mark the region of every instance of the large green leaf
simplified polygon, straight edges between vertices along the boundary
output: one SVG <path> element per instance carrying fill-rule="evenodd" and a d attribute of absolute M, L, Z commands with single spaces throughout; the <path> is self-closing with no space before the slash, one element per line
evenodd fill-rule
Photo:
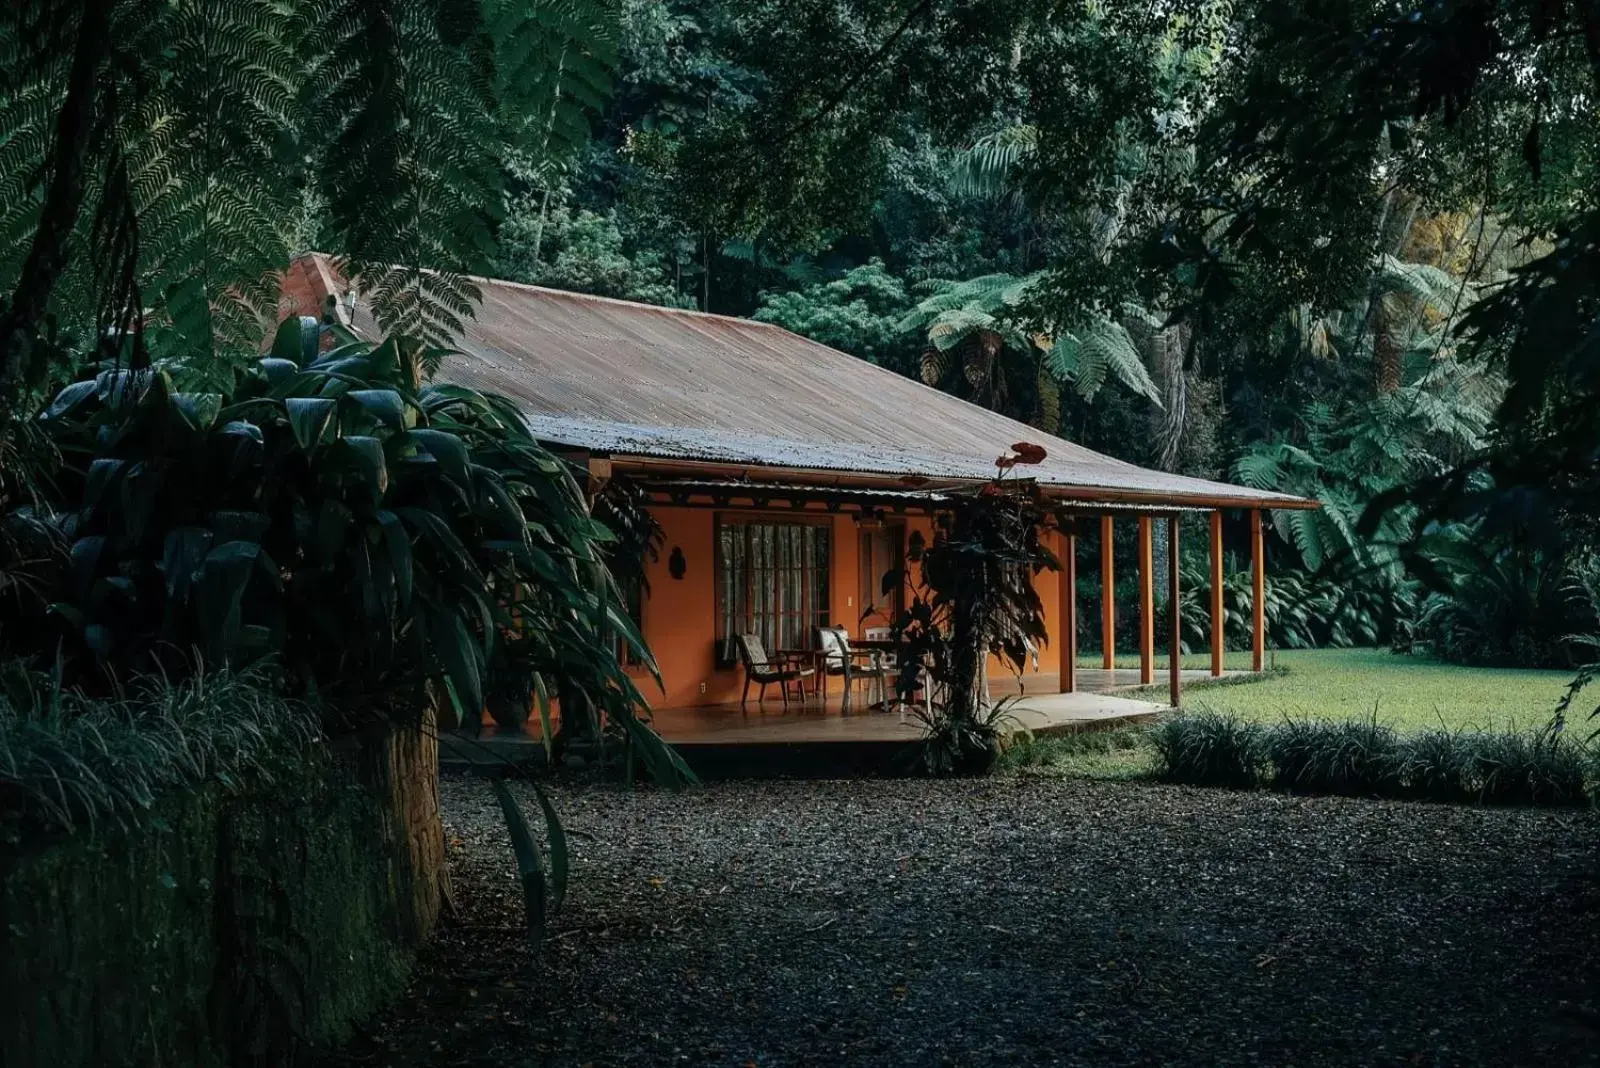
<path fill-rule="evenodd" d="M 325 430 L 337 407 L 337 400 L 318 397 L 288 397 L 284 402 L 293 435 L 300 448 L 308 451 L 322 439 Z"/>
<path fill-rule="evenodd" d="M 387 492 L 389 485 L 389 476 L 382 442 L 376 437 L 360 435 L 345 435 L 340 440 L 341 445 L 349 451 L 366 474 L 379 496 Z"/>
<path fill-rule="evenodd" d="M 382 510 L 376 514 L 382 531 L 401 607 L 409 607 L 412 598 L 413 566 L 410 538 L 399 516 L 392 511 Z"/>
<path fill-rule="evenodd" d="M 544 875 L 538 846 L 518 803 L 503 779 L 494 777 L 491 783 L 505 820 L 523 891 L 526 922 L 530 939 L 536 947 L 543 942 L 546 924 L 546 889 Z"/>
<path fill-rule="evenodd" d="M 482 648 L 471 636 L 461 617 L 452 612 L 435 607 L 431 617 L 431 639 L 434 652 L 457 691 L 468 716 L 480 716 L 484 703 L 482 679 L 483 675 Z"/>
<path fill-rule="evenodd" d="M 403 429 L 405 421 L 405 402 L 400 393 L 392 389 L 353 389 L 344 395 L 354 401 L 383 425 L 392 429 Z"/>

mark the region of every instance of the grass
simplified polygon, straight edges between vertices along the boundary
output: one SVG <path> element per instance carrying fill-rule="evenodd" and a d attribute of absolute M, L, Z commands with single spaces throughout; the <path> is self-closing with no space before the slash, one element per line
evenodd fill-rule
<path fill-rule="evenodd" d="M 1321 723 L 1340 726 L 1348 732 L 1376 732 L 1367 744 L 1383 740 L 1384 728 L 1408 739 L 1407 752 L 1424 766 L 1409 770 L 1408 778 L 1435 777 L 1426 793 L 1445 798 L 1462 772 L 1449 766 L 1459 749 L 1455 739 L 1464 732 L 1536 732 L 1548 722 L 1571 677 L 1563 671 L 1471 668 L 1372 649 L 1282 650 L 1268 656 L 1273 672 L 1259 679 L 1229 679 L 1185 686 L 1185 711 L 1210 713 L 1271 727 L 1293 721 L 1302 733 Z M 1160 769 L 1158 751 L 1148 730 L 1127 729 L 1024 741 L 1003 757 L 1001 768 L 1013 774 L 1114 780 L 1151 777 Z M 1352 737 L 1344 748 L 1318 745 L 1317 754 L 1333 754 L 1334 766 L 1315 769 L 1318 778 L 1335 777 L 1363 739 Z M 1249 670 L 1249 653 L 1230 651 L 1224 665 L 1231 670 Z M 1208 653 L 1184 656 L 1184 668 L 1208 668 Z M 1158 659 L 1157 677 L 1163 682 L 1149 691 L 1156 699 L 1165 701 L 1164 662 Z M 1118 656 L 1118 668 L 1137 668 L 1138 657 Z M 1079 658 L 1083 667 L 1100 667 L 1098 654 Z M 1507 764 L 1519 763 L 1523 755 L 1509 752 L 1502 757 Z M 1311 773 L 1296 766 L 1294 774 Z"/>
<path fill-rule="evenodd" d="M 1229 713 L 1259 722 L 1276 723 L 1285 719 L 1372 720 L 1375 711 L 1377 721 L 1403 732 L 1440 728 L 1452 730 L 1535 730 L 1546 725 L 1572 677 L 1570 672 L 1466 667 L 1370 649 L 1279 650 L 1274 659 L 1279 672 L 1244 685 L 1190 685 L 1185 688 L 1185 707 Z M 1249 653 L 1229 653 L 1226 664 L 1229 669 L 1249 669 Z M 1203 668 L 1209 665 L 1208 655 L 1184 657 L 1184 667 Z M 1118 658 L 1118 666 L 1137 667 L 1137 659 Z M 1085 658 L 1085 666 L 1098 666 L 1098 658 Z"/>
<path fill-rule="evenodd" d="M 1003 752 L 999 764 L 1000 771 L 1029 776 L 1060 778 L 1083 778 L 1113 781 L 1147 778 L 1155 772 L 1154 753 L 1142 728 L 1083 731 L 1071 734 L 1022 739 Z"/>

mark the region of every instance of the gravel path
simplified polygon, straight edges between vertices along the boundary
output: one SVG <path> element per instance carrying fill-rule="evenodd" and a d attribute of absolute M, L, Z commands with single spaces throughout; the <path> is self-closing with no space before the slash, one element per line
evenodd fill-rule
<path fill-rule="evenodd" d="M 592 787 L 557 790 L 576 853 L 572 895 L 541 958 L 524 944 L 512 862 L 495 800 L 482 782 L 447 777 L 441 786 L 461 920 L 426 953 L 408 998 L 332 1064 L 610 1065 L 1419 1064 L 1600 1064 L 1600 883 L 1596 879 L 1598 819 L 1589 813 L 1471 809 L 1076 781 L 1006 780 L 723 783 L 680 794 Z"/>

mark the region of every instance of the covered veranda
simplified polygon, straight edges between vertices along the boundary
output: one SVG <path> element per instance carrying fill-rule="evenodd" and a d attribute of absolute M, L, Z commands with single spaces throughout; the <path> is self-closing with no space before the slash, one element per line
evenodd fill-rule
<path fill-rule="evenodd" d="M 991 679 L 994 697 L 1020 696 L 1026 708 L 1043 708 L 1044 696 L 1096 695 L 1155 686 L 1159 660 L 1166 685 L 1165 705 L 1141 694 L 1151 709 L 1180 707 L 1184 684 L 1223 677 L 1226 649 L 1224 503 L 1205 505 L 1091 498 L 1042 486 L 1048 507 L 1047 538 L 1060 564 L 1055 576 L 1054 618 L 1045 620 L 1052 640 L 1059 645 L 1054 672 Z M 595 483 L 626 471 L 659 505 L 719 511 L 750 510 L 769 515 L 841 514 L 876 520 L 886 516 L 931 518 L 950 505 L 950 493 L 960 483 L 911 489 L 890 480 L 835 479 L 829 484 L 662 473 L 656 463 L 605 460 L 591 465 Z M 1210 661 L 1208 669 L 1183 670 L 1180 559 L 1181 516 L 1202 516 L 1208 536 L 1209 594 L 1206 606 Z M 731 712 L 768 717 L 787 711 L 798 720 L 868 711 L 868 700 L 836 694 L 833 700 L 801 702 L 786 710 L 780 700 L 659 709 L 658 723 L 720 724 L 697 729 L 717 731 L 737 729 Z M 1098 536 L 1100 663 L 1096 669 L 1079 665 L 1079 541 L 1090 530 Z M 1241 509 L 1247 519 L 1252 594 L 1250 672 L 1261 672 L 1265 657 L 1265 552 L 1262 508 Z M 1127 523 L 1135 525 L 1137 606 L 1118 605 L 1116 535 Z M 1117 620 L 1122 610 L 1132 611 L 1137 624 L 1139 667 L 1117 669 Z M 1156 634 L 1157 589 L 1168 606 L 1165 634 Z M 1163 559 L 1156 560 L 1157 526 L 1165 534 Z M 1088 709 L 1083 702 L 1056 702 L 1055 708 Z M 1049 573 L 1035 579 L 1051 582 Z"/>

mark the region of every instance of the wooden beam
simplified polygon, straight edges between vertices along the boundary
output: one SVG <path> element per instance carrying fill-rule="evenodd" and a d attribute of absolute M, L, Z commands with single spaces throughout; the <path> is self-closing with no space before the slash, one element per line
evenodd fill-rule
<path fill-rule="evenodd" d="M 1265 635 L 1265 568 L 1263 526 L 1263 517 L 1260 509 L 1252 509 L 1250 514 L 1252 574 L 1252 671 L 1261 672 L 1264 667 Z"/>
<path fill-rule="evenodd" d="M 1225 642 L 1223 545 L 1222 536 L 1222 511 L 1215 510 L 1210 513 L 1210 577 L 1211 593 L 1210 600 L 1211 676 L 1217 677 L 1223 674 Z"/>
<path fill-rule="evenodd" d="M 1174 708 L 1180 707 L 1181 661 L 1181 634 L 1179 566 L 1179 516 L 1173 515 L 1168 519 L 1169 541 L 1169 595 L 1170 634 L 1169 657 L 1169 703 Z"/>
<path fill-rule="evenodd" d="M 1153 524 L 1150 516 L 1140 516 L 1138 520 L 1138 536 L 1140 611 L 1139 617 L 1140 637 L 1140 679 L 1142 686 L 1153 683 L 1154 635 L 1154 590 L 1155 582 L 1153 552 Z"/>
<path fill-rule="evenodd" d="M 1101 555 L 1103 668 L 1108 671 L 1114 670 L 1115 652 L 1115 582 L 1113 552 L 1113 516 L 1104 513 L 1101 517 L 1100 531 Z"/>
<path fill-rule="evenodd" d="M 613 477 L 613 466 L 611 458 L 591 455 L 586 461 L 587 475 L 587 492 L 591 504 L 598 495 L 602 493 Z"/>
<path fill-rule="evenodd" d="M 1060 693 L 1073 693 L 1076 688 L 1077 631 L 1076 570 L 1077 533 L 1075 524 L 1068 523 L 1062 530 L 1061 566 L 1058 575 L 1059 604 L 1058 613 L 1059 632 L 1058 637 L 1061 665 L 1058 675 Z"/>

